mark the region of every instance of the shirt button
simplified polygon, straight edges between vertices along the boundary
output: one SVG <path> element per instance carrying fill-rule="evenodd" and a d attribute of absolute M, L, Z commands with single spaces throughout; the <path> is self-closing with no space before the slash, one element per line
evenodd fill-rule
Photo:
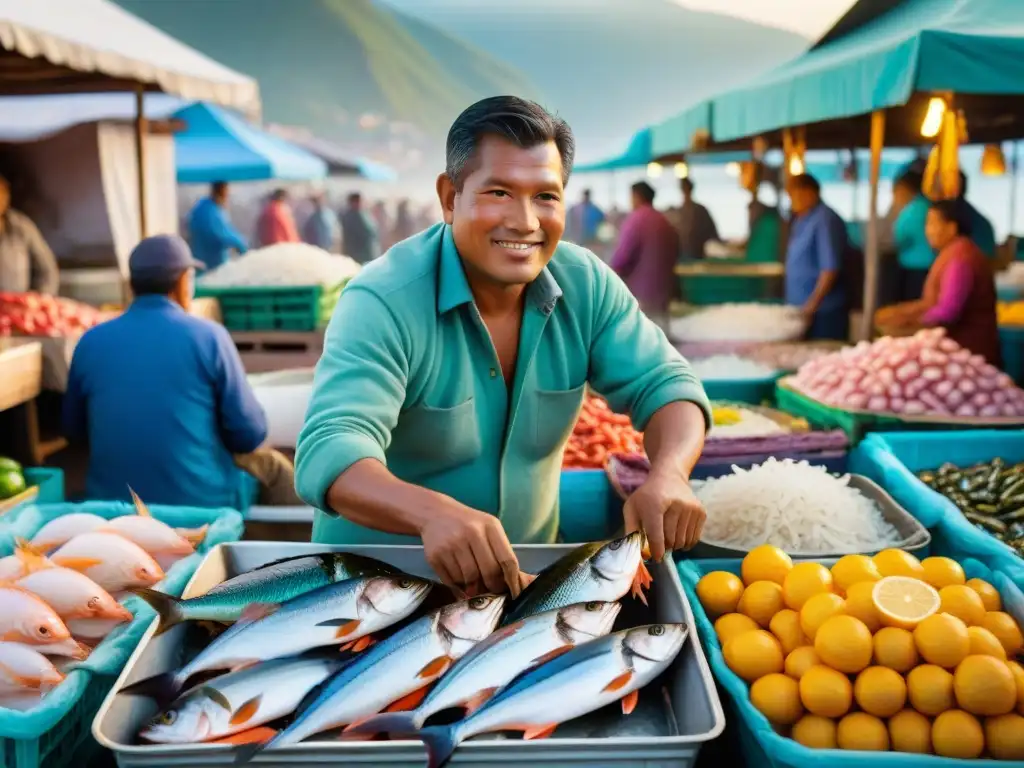
<path fill-rule="evenodd" d="M 491 369 L 490 367 L 490 377 L 492 378 L 496 378 L 497 374 L 497 373 L 496 369 L 492 367 Z"/>

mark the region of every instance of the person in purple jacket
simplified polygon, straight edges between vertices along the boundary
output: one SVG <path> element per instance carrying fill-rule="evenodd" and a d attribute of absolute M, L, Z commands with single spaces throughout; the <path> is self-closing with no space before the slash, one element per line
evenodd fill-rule
<path fill-rule="evenodd" d="M 679 241 L 678 232 L 664 215 L 654 207 L 655 190 L 645 182 L 638 182 L 631 187 L 633 210 L 623 223 L 618 244 L 610 264 L 611 268 L 620 276 L 638 301 L 643 312 L 665 332 L 668 326 L 669 305 L 674 293 L 675 282 L 674 269 L 679 253 Z"/>

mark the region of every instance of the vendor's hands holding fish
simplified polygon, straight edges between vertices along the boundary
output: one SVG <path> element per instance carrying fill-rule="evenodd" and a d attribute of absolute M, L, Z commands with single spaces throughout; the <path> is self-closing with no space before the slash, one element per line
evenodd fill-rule
<path fill-rule="evenodd" d="M 647 479 L 627 500 L 624 507 L 625 533 L 630 533 L 642 529 L 646 533 L 651 555 L 655 561 L 661 561 L 665 554 L 677 549 L 690 549 L 699 541 L 706 517 L 706 511 L 694 494 L 684 473 L 675 468 L 658 469 L 653 468 Z"/>

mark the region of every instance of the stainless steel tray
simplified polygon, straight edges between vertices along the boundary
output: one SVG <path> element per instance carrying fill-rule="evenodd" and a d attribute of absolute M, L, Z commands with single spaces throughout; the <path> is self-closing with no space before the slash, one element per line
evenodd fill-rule
<path fill-rule="evenodd" d="M 677 661 L 669 671 L 665 684 L 669 694 L 662 720 L 673 723 L 675 735 L 598 738 L 552 738 L 527 742 L 516 739 L 492 738 L 469 741 L 458 748 L 450 764 L 464 768 L 503 764 L 545 768 L 568 765 L 603 767 L 648 765 L 660 768 L 680 768 L 693 765 L 703 743 L 720 735 L 726 721 L 710 670 L 693 627 L 693 615 L 670 557 L 664 563 L 651 566 L 654 582 L 650 596 L 656 620 L 686 623 L 691 633 Z M 195 768 L 234 765 L 235 749 L 225 745 L 138 745 L 135 738 L 142 725 L 157 712 L 155 704 L 148 699 L 116 695 L 124 685 L 170 670 L 177 662 L 188 626 L 180 625 L 155 638 L 155 619 L 97 714 L 92 729 L 97 742 L 114 753 L 121 768 L 184 766 Z M 185 597 L 200 595 L 227 578 L 279 558 L 334 549 L 373 556 L 416 575 L 432 576 L 420 547 L 390 546 L 325 547 L 320 545 L 265 542 L 224 543 L 211 551 L 183 593 Z M 361 742 L 318 741 L 261 754 L 252 762 L 257 765 L 296 766 L 351 764 L 420 768 L 425 764 L 425 752 L 419 741 Z M 572 549 L 572 545 L 527 545 L 514 548 L 524 570 L 535 573 Z M 623 600 L 626 615 L 636 601 L 628 597 Z M 573 734 L 572 723 L 562 727 Z"/>

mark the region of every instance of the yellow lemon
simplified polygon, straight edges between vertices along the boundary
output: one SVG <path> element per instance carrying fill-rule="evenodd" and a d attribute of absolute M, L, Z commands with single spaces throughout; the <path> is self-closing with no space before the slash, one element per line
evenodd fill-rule
<path fill-rule="evenodd" d="M 998 760 L 1007 760 L 1024 761 L 1024 717 L 1012 713 L 986 719 L 984 728 L 986 744 L 991 755 Z"/>
<path fill-rule="evenodd" d="M 913 668 L 906 678 L 909 699 L 912 707 L 923 715 L 934 716 L 951 709 L 955 706 L 953 675 L 941 667 L 927 664 Z"/>
<path fill-rule="evenodd" d="M 831 568 L 831 572 L 836 591 L 843 594 L 854 584 L 862 582 L 872 582 L 877 581 L 882 577 L 871 558 L 865 555 L 846 555 L 839 559 Z"/>
<path fill-rule="evenodd" d="M 747 553 L 742 562 L 741 571 L 743 582 L 747 585 L 764 580 L 773 582 L 782 585 L 786 576 L 793 567 L 793 562 L 787 554 L 777 547 L 765 544 L 757 547 Z"/>
<path fill-rule="evenodd" d="M 787 675 L 799 681 L 807 670 L 821 662 L 812 646 L 803 646 L 795 649 L 787 655 L 784 664 L 784 670 Z"/>
<path fill-rule="evenodd" d="M 914 630 L 914 637 L 918 652 L 927 663 L 951 669 L 956 667 L 970 652 L 970 643 L 967 627 L 960 618 L 944 613 L 938 613 L 922 621 Z"/>
<path fill-rule="evenodd" d="M 764 628 L 768 627 L 773 616 L 784 607 L 782 588 L 774 582 L 762 580 L 753 583 L 745 589 L 739 600 L 737 608 L 738 612 L 748 616 Z"/>
<path fill-rule="evenodd" d="M 814 749 L 835 749 L 837 744 L 836 724 L 832 719 L 812 714 L 806 714 L 792 727 L 791 736 L 793 740 L 806 747 Z"/>
<path fill-rule="evenodd" d="M 799 613 L 799 623 L 804 635 L 812 642 L 818 629 L 828 618 L 844 613 L 845 601 L 834 593 L 821 593 L 813 596 L 805 602 Z"/>
<path fill-rule="evenodd" d="M 980 757 L 984 750 L 984 735 L 981 724 L 974 716 L 959 710 L 949 710 L 939 715 L 932 724 L 932 741 L 935 754 L 945 757 L 964 759 L 974 759 Z"/>
<path fill-rule="evenodd" d="M 1003 646 L 1008 658 L 1014 658 L 1024 647 L 1024 638 L 1013 617 L 1003 611 L 988 611 L 978 624 L 988 630 L 998 639 Z"/>
<path fill-rule="evenodd" d="M 808 639 L 801 628 L 800 615 L 791 609 L 784 609 L 776 613 L 769 625 L 769 629 L 778 640 L 784 654 L 788 654 L 798 647 L 808 645 Z"/>
<path fill-rule="evenodd" d="M 1000 594 L 993 585 L 979 578 L 967 580 L 966 585 L 978 593 L 982 600 L 985 607 L 986 611 L 1000 611 L 1002 607 Z"/>
<path fill-rule="evenodd" d="M 756 680 L 750 687 L 751 702 L 774 726 L 791 726 L 803 716 L 804 711 L 800 698 L 798 682 L 783 674 L 773 673 Z"/>
<path fill-rule="evenodd" d="M 845 613 L 858 619 L 864 623 L 872 633 L 876 632 L 881 626 L 880 618 L 877 610 L 874 605 L 873 596 L 874 582 L 861 582 L 853 585 L 847 590 L 845 608 Z"/>
<path fill-rule="evenodd" d="M 823 665 L 814 665 L 800 678 L 799 685 L 800 697 L 805 708 L 811 713 L 825 717 L 839 718 L 848 712 L 852 703 L 852 687 L 848 678 L 840 672 Z"/>
<path fill-rule="evenodd" d="M 810 597 L 818 594 L 831 592 L 833 583 L 832 576 L 829 570 L 819 563 L 807 562 L 802 562 L 795 565 L 785 578 L 783 585 L 783 593 L 786 606 L 794 610 L 799 611 Z"/>
<path fill-rule="evenodd" d="M 733 637 L 723 648 L 723 653 L 726 663 L 733 672 L 748 682 L 752 682 L 768 674 L 782 672 L 784 664 L 782 652 L 777 640 L 769 633 L 763 630 L 756 630 Z"/>
<path fill-rule="evenodd" d="M 758 625 L 754 620 L 747 616 L 737 613 L 731 613 L 720 617 L 714 622 L 714 628 L 718 637 L 720 644 L 724 646 L 732 638 L 742 633 L 759 629 Z"/>
<path fill-rule="evenodd" d="M 906 702 L 907 690 L 905 682 L 901 675 L 889 668 L 874 665 L 860 672 L 854 683 L 854 697 L 861 709 L 870 714 L 882 718 L 888 718 L 902 710 Z"/>
<path fill-rule="evenodd" d="M 696 590 L 699 600 L 709 615 L 713 618 L 736 611 L 737 605 L 744 590 L 742 581 L 734 574 L 723 571 L 717 571 L 706 574 L 697 584 Z"/>
<path fill-rule="evenodd" d="M 907 630 L 893 627 L 887 627 L 878 631 L 873 638 L 874 662 L 878 665 L 889 668 L 900 673 L 906 673 L 916 666 L 918 662 L 918 654 L 912 633 Z"/>
<path fill-rule="evenodd" d="M 968 626 L 978 625 L 982 620 L 986 613 L 983 601 L 978 593 L 965 585 L 951 585 L 939 589 L 939 595 L 941 603 L 939 611 L 958 617 Z"/>
<path fill-rule="evenodd" d="M 887 727 L 884 722 L 878 718 L 862 712 L 856 712 L 847 715 L 840 720 L 837 727 L 837 743 L 840 749 L 864 751 L 889 751 L 889 739 Z"/>
<path fill-rule="evenodd" d="M 932 587 L 919 579 L 900 576 L 888 576 L 875 583 L 872 590 L 872 601 L 883 625 L 907 629 L 913 629 L 922 621 L 935 613 L 940 607 L 940 594 Z"/>
<path fill-rule="evenodd" d="M 991 656 L 979 655 L 968 656 L 958 665 L 954 674 L 954 692 L 959 707 L 969 713 L 981 716 L 995 716 L 1009 713 L 1014 709 L 1017 702 L 1017 691 L 1014 676 L 1006 662 Z"/>
<path fill-rule="evenodd" d="M 989 655 L 1005 661 L 1007 659 L 1005 650 L 997 638 L 988 630 L 979 626 L 968 626 L 968 632 L 970 643 L 970 654 L 975 655 Z"/>
<path fill-rule="evenodd" d="M 904 709 L 889 719 L 888 726 L 892 751 L 907 753 L 927 754 L 931 752 L 931 723 L 927 717 L 912 709 Z"/>
<path fill-rule="evenodd" d="M 825 621 L 816 633 L 814 647 L 820 659 L 830 667 L 846 674 L 855 674 L 867 667 L 870 663 L 873 651 L 872 637 L 866 626 L 856 618 L 839 614 Z"/>
<path fill-rule="evenodd" d="M 1024 716 L 1024 666 L 1015 661 L 1009 661 L 1008 666 L 1014 675 L 1017 691 L 1017 711 Z"/>
<path fill-rule="evenodd" d="M 905 576 L 920 579 L 924 579 L 924 570 L 919 560 L 911 554 L 898 549 L 886 549 L 874 555 L 872 559 L 881 576 Z"/>
<path fill-rule="evenodd" d="M 964 585 L 966 581 L 966 575 L 961 565 L 954 560 L 944 557 L 929 557 L 920 562 L 924 571 L 923 580 L 936 589 L 951 585 Z"/>

